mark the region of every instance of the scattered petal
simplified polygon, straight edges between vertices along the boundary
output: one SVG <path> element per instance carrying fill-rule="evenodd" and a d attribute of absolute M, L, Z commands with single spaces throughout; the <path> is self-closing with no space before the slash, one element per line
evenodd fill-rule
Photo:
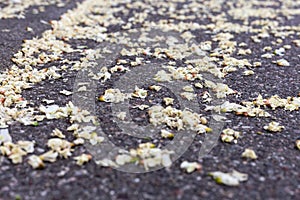
<path fill-rule="evenodd" d="M 195 99 L 197 95 L 193 93 L 189 92 L 184 92 L 180 94 L 181 96 L 182 97 L 190 101 L 194 100 Z"/>
<path fill-rule="evenodd" d="M 42 102 L 45 102 L 47 104 L 51 104 L 55 102 L 54 100 L 44 99 L 42 99 Z"/>
<path fill-rule="evenodd" d="M 141 110 L 145 110 L 145 109 L 149 108 L 149 106 L 144 104 L 140 105 L 138 105 L 131 107 L 133 108 L 137 108 Z"/>
<path fill-rule="evenodd" d="M 217 184 L 222 184 L 230 186 L 238 186 L 240 183 L 248 180 L 248 175 L 243 173 L 241 173 L 235 170 L 234 170 L 230 173 L 226 173 L 218 171 L 214 172 L 210 172 L 209 175 L 213 177 Z"/>
<path fill-rule="evenodd" d="M 194 88 L 190 85 L 183 87 L 183 90 L 186 92 L 194 92 Z"/>
<path fill-rule="evenodd" d="M 28 164 L 29 164 L 35 169 L 41 169 L 45 167 L 45 165 L 40 157 L 35 155 L 32 155 L 28 157 Z"/>
<path fill-rule="evenodd" d="M 191 173 L 195 171 L 195 170 L 199 170 L 203 167 L 199 164 L 200 163 L 194 162 L 183 161 L 180 166 L 180 168 L 185 169 L 187 173 Z"/>
<path fill-rule="evenodd" d="M 84 139 L 80 138 L 78 138 L 74 140 L 73 143 L 75 145 L 80 145 L 84 144 Z"/>
<path fill-rule="evenodd" d="M 244 152 L 242 153 L 242 157 L 247 158 L 253 159 L 257 159 L 257 156 L 254 150 L 246 148 Z"/>
<path fill-rule="evenodd" d="M 12 142 L 12 138 L 9 133 L 9 130 L 7 129 L 0 129 L 0 145 L 3 143 L 8 142 Z"/>
<path fill-rule="evenodd" d="M 61 91 L 60 92 L 60 93 L 65 95 L 68 96 L 72 94 L 72 92 L 71 91 L 63 90 Z"/>
<path fill-rule="evenodd" d="M 296 139 L 295 145 L 296 143 L 296 147 L 300 150 L 300 139 L 299 139 L 297 141 Z"/>
<path fill-rule="evenodd" d="M 124 154 L 122 155 L 117 155 L 116 160 L 116 164 L 121 165 L 123 165 L 130 162 L 132 158 L 130 157 L 132 156 Z"/>
<path fill-rule="evenodd" d="M 34 146 L 35 142 L 33 141 L 34 142 L 30 141 L 18 141 L 17 144 L 19 147 L 28 153 L 33 153 L 34 151 Z"/>
<path fill-rule="evenodd" d="M 254 73 L 255 72 L 251 70 L 247 70 L 242 73 L 246 76 L 253 75 Z"/>
<path fill-rule="evenodd" d="M 228 128 L 224 130 L 223 130 L 220 137 L 222 138 L 220 139 L 224 142 L 230 143 L 232 142 L 237 143 L 237 139 L 239 138 L 240 134 L 240 132 L 234 130 L 229 128 Z"/>
<path fill-rule="evenodd" d="M 66 137 L 60 130 L 56 128 L 56 130 L 55 128 L 51 134 L 51 136 L 55 136 L 62 139 L 66 138 Z"/>
<path fill-rule="evenodd" d="M 74 156 L 74 160 L 78 161 L 75 163 L 80 166 L 81 166 L 86 163 L 90 161 L 92 158 L 93 157 L 89 154 L 82 154 L 82 155 L 75 157 Z"/>
<path fill-rule="evenodd" d="M 174 103 L 174 99 L 172 98 L 166 97 L 162 99 L 164 100 L 162 101 L 164 101 L 166 105 L 170 105 Z"/>
<path fill-rule="evenodd" d="M 100 96 L 99 99 L 100 101 L 109 102 L 117 103 L 122 102 L 126 99 L 128 99 L 130 96 L 127 95 L 122 93 L 119 89 L 107 89 L 104 94 L 105 95 Z"/>
<path fill-rule="evenodd" d="M 269 125 L 264 126 L 264 129 L 272 132 L 278 132 L 282 131 L 285 127 L 284 126 L 280 126 L 278 122 L 273 121 L 268 124 Z"/>
<path fill-rule="evenodd" d="M 99 160 L 95 161 L 97 165 L 99 165 L 105 167 L 118 167 L 118 165 L 114 162 L 112 160 L 106 159 L 102 159 L 104 160 Z"/>
<path fill-rule="evenodd" d="M 138 88 L 139 87 L 135 86 L 135 90 L 133 94 L 132 95 L 133 97 L 142 98 L 143 99 L 147 97 L 147 90 Z"/>
<path fill-rule="evenodd" d="M 277 60 L 276 62 L 278 66 L 290 66 L 289 62 L 288 61 L 284 59 L 279 59 L 281 60 Z"/>
<path fill-rule="evenodd" d="M 150 88 L 149 89 L 153 90 L 158 91 L 162 88 L 161 86 L 153 85 L 148 87 Z"/>
<path fill-rule="evenodd" d="M 40 159 L 44 161 L 51 162 L 55 162 L 57 160 L 58 154 L 58 153 L 52 150 L 51 150 L 47 152 L 41 155 L 40 154 Z"/>
<path fill-rule="evenodd" d="M 174 138 L 174 134 L 170 132 L 165 130 L 161 130 L 161 135 L 163 138 L 167 138 L 171 139 Z"/>

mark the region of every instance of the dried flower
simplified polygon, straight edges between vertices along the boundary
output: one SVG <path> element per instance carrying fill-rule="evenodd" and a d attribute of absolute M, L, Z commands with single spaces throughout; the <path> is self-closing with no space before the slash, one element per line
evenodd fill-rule
<path fill-rule="evenodd" d="M 255 152 L 251 149 L 246 148 L 244 152 L 242 153 L 242 157 L 253 159 L 257 159 L 257 156 Z"/>
<path fill-rule="evenodd" d="M 45 167 L 45 165 L 39 156 L 33 155 L 32 155 L 28 157 L 28 164 L 29 164 L 35 169 L 40 169 Z"/>
<path fill-rule="evenodd" d="M 279 132 L 283 130 L 284 128 L 284 126 L 280 126 L 278 122 L 273 121 L 268 124 L 269 125 L 264 126 L 264 129 L 272 132 Z"/>
<path fill-rule="evenodd" d="M 200 170 L 202 167 L 199 163 L 195 162 L 191 162 L 185 161 L 181 163 L 180 168 L 185 169 L 187 173 L 191 173 L 196 170 Z"/>
<path fill-rule="evenodd" d="M 248 180 L 248 175 L 243 173 L 241 173 L 235 170 L 234 170 L 230 173 L 226 173 L 218 171 L 214 172 L 210 172 L 209 175 L 213 177 L 216 182 L 217 183 L 226 185 L 231 186 L 238 186 L 240 182 L 243 182 Z"/>
<path fill-rule="evenodd" d="M 74 160 L 78 161 L 75 163 L 80 166 L 81 166 L 86 163 L 90 161 L 92 158 L 93 157 L 89 154 L 82 154 L 82 155 L 75 157 L 74 156 Z"/>

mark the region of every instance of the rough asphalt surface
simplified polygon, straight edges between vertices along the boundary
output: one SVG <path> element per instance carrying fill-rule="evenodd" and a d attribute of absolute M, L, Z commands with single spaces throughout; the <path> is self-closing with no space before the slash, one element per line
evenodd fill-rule
<path fill-rule="evenodd" d="M 156 200 L 165 199 L 232 199 L 300 199 L 300 153 L 295 149 L 294 142 L 300 135 L 300 111 L 291 113 L 278 109 L 274 111 L 269 110 L 276 120 L 286 127 L 283 133 L 274 134 L 268 133 L 261 135 L 256 134 L 268 120 L 264 118 L 247 118 L 228 115 L 227 126 L 231 128 L 239 128 L 243 133 L 242 139 L 235 145 L 219 142 L 211 152 L 200 162 L 205 170 L 189 174 L 183 173 L 179 166 L 183 160 L 197 160 L 198 152 L 201 145 L 198 141 L 203 139 L 204 135 L 197 135 L 194 142 L 179 160 L 175 162 L 169 170 L 163 169 L 158 171 L 142 174 L 135 174 L 125 173 L 109 168 L 102 168 L 91 162 L 83 166 L 78 166 L 73 162 L 61 159 L 42 170 L 34 170 L 25 162 L 14 166 L 7 158 L 0 157 L 0 199 L 96 199 L 116 199 L 120 200 L 131 199 L 152 199 Z M 285 56 L 293 67 L 287 68 L 280 68 L 261 59 L 263 67 L 256 69 L 255 78 L 242 76 L 234 73 L 227 75 L 225 82 L 231 87 L 241 92 L 239 99 L 234 98 L 230 101 L 237 102 L 257 97 L 258 93 L 273 95 L 277 94 L 283 97 L 288 96 L 297 96 L 300 91 L 300 65 L 299 48 L 289 52 Z M 40 21 L 58 20 L 60 15 L 77 5 L 74 0 L 64 7 L 48 6 L 44 12 L 34 16 L 28 12 L 25 19 L 0 19 L 0 30 L 9 29 L 10 32 L 0 32 L 0 50 L 1 70 L 8 68 L 12 63 L 9 58 L 20 49 L 23 40 L 38 36 L 51 26 L 41 23 Z M 49 137 L 44 133 L 57 127 L 65 130 L 68 125 L 65 119 L 42 122 L 38 127 L 21 125 L 17 123 L 10 127 L 10 132 L 15 140 L 23 139 L 34 140 L 42 145 Z M 32 104 L 38 104 L 41 99 L 53 96 L 58 96 L 56 101 L 64 105 L 71 99 L 58 95 L 58 91 L 63 89 L 72 90 L 75 74 L 64 75 L 70 78 L 69 83 L 45 81 L 39 84 L 32 89 L 23 92 L 24 97 L 30 100 Z M 210 171 L 228 171 L 228 169 L 236 169 L 249 175 L 249 180 L 235 188 L 217 184 L 206 173 Z M 262 48 L 269 42 L 259 43 L 253 43 L 246 34 L 238 36 L 239 40 L 248 43 L 249 47 L 256 45 L 252 54 L 247 57 L 251 60 L 260 61 L 260 57 L 255 57 L 262 54 Z M 254 161 L 241 159 L 240 155 L 246 147 L 251 147 L 257 154 L 259 159 Z M 84 151 L 84 146 L 75 150 L 74 155 L 78 155 Z M 296 20 L 284 22 L 299 25 L 300 21 L 299 15 Z M 34 33 L 26 31 L 26 26 L 33 27 Z M 114 129 L 108 125 L 108 128 Z"/>

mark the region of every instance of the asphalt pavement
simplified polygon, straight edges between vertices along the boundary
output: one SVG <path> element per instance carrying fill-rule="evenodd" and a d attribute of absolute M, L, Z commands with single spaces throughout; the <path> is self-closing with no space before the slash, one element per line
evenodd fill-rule
<path fill-rule="evenodd" d="M 168 169 L 164 168 L 156 171 L 138 174 L 122 172 L 109 167 L 98 166 L 93 160 L 80 167 L 72 159 L 58 159 L 53 163 L 48 163 L 44 169 L 35 170 L 25 161 L 19 164 L 13 164 L 6 156 L 0 156 L 0 200 L 13 199 L 114 199 L 118 200 L 133 199 L 193 199 L 300 199 L 300 150 L 296 148 L 295 143 L 300 136 L 300 110 L 288 111 L 281 108 L 272 109 L 268 107 L 264 109 L 271 114 L 272 118 L 242 116 L 231 113 L 226 114 L 227 119 L 223 129 L 230 128 L 242 132 L 237 144 L 223 142 L 219 139 L 211 152 L 202 159 L 198 160 L 198 153 L 206 134 L 197 134 L 186 152 Z M 269 98 L 274 95 L 278 95 L 282 98 L 290 97 L 298 97 L 300 93 L 300 52 L 295 40 L 299 40 L 300 22 L 299 10 L 300 6 L 299 1 L 289 1 L 285 5 L 282 1 L 263 1 L 276 3 L 271 5 L 255 4 L 256 1 L 251 1 L 249 8 L 244 1 L 221 2 L 215 1 L 173 1 L 177 6 L 177 10 L 183 9 L 192 2 L 201 5 L 203 10 L 195 10 L 194 13 L 210 10 L 206 16 L 187 19 L 173 18 L 169 15 L 164 15 L 160 12 L 149 13 L 147 20 L 157 22 L 164 19 L 169 20 L 169 24 L 179 24 L 179 22 L 196 22 L 200 24 L 216 24 L 209 30 L 191 30 L 197 42 L 212 41 L 212 49 L 208 54 L 212 56 L 213 52 L 224 38 L 214 40 L 217 33 L 223 32 L 232 34 L 236 43 L 236 49 L 243 48 L 238 44 L 247 43 L 245 49 L 251 49 L 251 54 L 239 54 L 237 49 L 230 56 L 238 59 L 247 59 L 250 63 L 261 62 L 261 67 L 239 68 L 235 71 L 227 74 L 222 80 L 232 89 L 238 91 L 238 94 L 228 95 L 225 100 L 239 104 L 244 101 L 252 101 L 260 94 L 265 98 Z M 21 19 L 14 18 L 0 19 L 0 69 L 2 74 L 14 64 L 11 59 L 22 47 L 24 40 L 30 40 L 35 37 L 40 38 L 45 30 L 51 30 L 51 20 L 60 20 L 60 16 L 78 6 L 83 1 L 67 1 L 64 6 L 49 5 L 45 6 L 45 10 L 37 14 L 32 14 L 33 10 L 40 6 L 32 6 L 25 9 L 25 18 Z M 77 71 L 64 71 L 62 79 L 47 80 L 37 83 L 31 88 L 22 91 L 22 96 L 29 101 L 29 106 L 38 108 L 42 99 L 55 99 L 56 105 L 65 106 L 73 97 L 58 93 L 63 90 L 72 91 Z M 51 131 L 56 128 L 65 131 L 70 124 L 66 118 L 50 120 L 46 119 L 40 122 L 38 126 L 26 126 L 18 122 L 13 122 L 8 129 L 14 141 L 23 140 L 35 140 L 37 153 L 43 152 Z M 112 122 L 110 113 L 111 109 L 109 104 L 97 104 L 98 116 L 103 123 L 103 127 L 107 132 L 111 132 L 115 144 L 126 146 L 134 146 L 136 141 L 130 141 L 130 137 L 119 135 L 117 126 Z M 208 173 L 212 171 L 228 172 L 233 169 L 248 174 L 248 180 L 234 187 L 216 183 Z M 126 24 L 131 23 L 130 18 L 133 14 L 124 15 L 120 12 L 112 16 L 122 18 L 123 24 L 104 25 L 108 28 L 105 33 L 114 33 L 120 31 Z M 99 43 L 92 39 L 73 39 L 66 41 L 72 46 L 87 46 L 91 48 L 96 47 Z M 261 42 L 255 42 L 252 36 L 257 35 L 254 31 L 235 31 L 234 23 L 248 27 L 257 28 L 257 33 L 269 33 L 268 37 L 260 36 Z M 191 173 L 187 173 L 179 166 L 185 160 L 198 162 L 202 169 Z M 263 129 L 270 121 L 275 121 L 285 127 L 283 131 L 274 133 Z M 258 158 L 254 160 L 240 157 L 246 147 L 254 150 Z M 138 6 L 123 6 L 130 3 L 114 1 L 112 7 L 130 10 L 136 10 Z M 137 123 L 145 121 L 145 112 L 132 112 Z M 78 146 L 72 155 L 76 156 L 89 152 L 84 146 Z M 99 91 L 109 88 L 120 74 L 100 86 Z M 79 60 L 82 54 L 74 52 L 65 56 L 70 60 Z M 222 16 L 232 23 L 222 27 L 222 21 L 213 16 Z M 273 51 L 287 45 L 283 56 L 276 55 Z M 297 13 L 288 17 L 278 11 L 288 9 Z M 289 66 L 281 66 L 275 61 L 280 59 L 285 59 L 289 62 Z M 282 34 L 294 29 L 295 31 L 283 37 L 275 36 L 279 31 L 281 26 Z M 59 60 L 38 67 L 60 66 Z M 243 11 L 245 16 L 249 15 L 247 24 L 236 16 L 243 16 Z M 240 7 L 242 13 L 232 14 L 231 9 Z M 220 54 L 215 57 L 221 59 L 215 62 L 221 67 L 223 58 Z M 243 72 L 250 69 L 254 71 L 253 75 L 245 76 Z M 262 55 L 267 53 L 274 54 L 271 59 L 263 58 Z M 271 22 L 276 22 L 279 28 L 273 32 Z M 143 22 L 134 24 L 131 28 L 143 27 Z M 67 135 L 68 140 L 73 140 L 75 136 Z M 161 95 L 169 94 L 167 90 L 163 90 Z M 272 50 L 266 51 L 265 46 L 270 46 Z M 187 16 L 193 16 L 193 13 L 183 13 Z M 162 6 L 158 3 L 153 10 Z M 147 6 L 148 1 L 140 1 Z M 269 28 L 263 23 L 270 23 Z M 257 14 L 252 15 L 248 9 Z M 5 1 L 0 6 L 5 7 Z M 199 89 L 198 94 L 204 91 Z M 103 1 L 103 5 L 108 2 Z"/>

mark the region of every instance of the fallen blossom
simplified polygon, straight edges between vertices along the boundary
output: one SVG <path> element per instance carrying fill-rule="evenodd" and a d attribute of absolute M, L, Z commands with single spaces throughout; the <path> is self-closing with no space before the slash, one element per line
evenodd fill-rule
<path fill-rule="evenodd" d="M 240 183 L 248 180 L 248 175 L 244 173 L 241 173 L 235 170 L 231 171 L 233 172 L 227 173 L 226 173 L 218 171 L 214 172 L 210 172 L 209 175 L 213 177 L 213 178 L 218 184 L 222 184 L 230 186 L 238 186 Z"/>
<path fill-rule="evenodd" d="M 59 129 L 55 128 L 51 134 L 51 136 L 55 136 L 62 139 L 66 138 L 66 137 Z"/>
<path fill-rule="evenodd" d="M 135 90 L 132 95 L 133 97 L 142 98 L 143 98 L 143 99 L 147 97 L 147 90 L 140 88 L 139 89 L 136 85 L 135 87 Z"/>
<path fill-rule="evenodd" d="M 195 170 L 199 170 L 203 167 L 199 164 L 200 163 L 194 162 L 183 161 L 180 166 L 180 168 L 184 169 L 187 173 L 191 173 L 195 171 Z"/>
<path fill-rule="evenodd" d="M 54 162 L 56 161 L 58 156 L 58 152 L 56 152 L 52 150 L 48 151 L 43 154 L 39 156 L 41 160 L 49 162 Z"/>
<path fill-rule="evenodd" d="M 298 149 L 300 150 L 300 139 L 296 140 L 295 144 Z"/>
<path fill-rule="evenodd" d="M 164 100 L 162 101 L 164 101 L 166 105 L 170 105 L 174 103 L 174 99 L 172 98 L 166 97 L 162 99 Z"/>
<path fill-rule="evenodd" d="M 99 98 L 100 101 L 109 102 L 118 103 L 124 101 L 124 100 L 129 98 L 130 96 L 126 95 L 128 94 L 124 94 L 118 89 L 107 89 L 104 94 L 105 95 L 101 95 Z"/>
<path fill-rule="evenodd" d="M 0 145 L 3 143 L 8 142 L 12 142 L 12 138 L 9 133 L 8 129 L 0 129 Z"/>
<path fill-rule="evenodd" d="M 163 138 L 167 138 L 171 139 L 174 138 L 174 134 L 170 132 L 165 130 L 161 130 L 161 135 Z"/>
<path fill-rule="evenodd" d="M 82 155 L 75 157 L 74 156 L 74 160 L 78 161 L 75 163 L 80 166 L 81 166 L 86 163 L 90 161 L 92 158 L 93 157 L 89 154 L 82 154 Z"/>
<path fill-rule="evenodd" d="M 222 141 L 225 142 L 230 143 L 232 142 L 237 143 L 237 139 L 239 138 L 240 134 L 240 132 L 234 130 L 229 128 L 228 128 L 224 130 L 223 130 L 220 136 Z"/>
<path fill-rule="evenodd" d="M 28 164 L 32 166 L 32 168 L 36 169 L 40 169 L 45 167 L 45 165 L 40 157 L 35 155 L 32 155 L 28 157 Z"/>
<path fill-rule="evenodd" d="M 131 107 L 133 108 L 137 108 L 141 110 L 145 110 L 145 109 L 149 108 L 149 106 L 144 104 L 140 105 L 138 105 Z"/>
<path fill-rule="evenodd" d="M 73 92 L 65 90 L 61 90 L 63 91 L 60 91 L 60 93 L 65 95 L 68 96 L 72 94 Z"/>
<path fill-rule="evenodd" d="M 244 152 L 242 153 L 242 157 L 247 158 L 253 159 L 257 159 L 257 156 L 254 150 L 246 148 Z"/>
<path fill-rule="evenodd" d="M 162 87 L 157 85 L 151 85 L 153 86 L 149 86 L 149 89 L 157 91 L 161 90 Z"/>
<path fill-rule="evenodd" d="M 290 66 L 289 62 L 288 61 L 284 59 L 279 59 L 281 60 L 277 60 L 276 62 L 278 66 Z"/>
<path fill-rule="evenodd" d="M 263 127 L 264 129 L 272 132 L 278 132 L 282 131 L 285 127 L 284 126 L 280 126 L 278 122 L 273 121 L 271 122 L 267 125 Z"/>

